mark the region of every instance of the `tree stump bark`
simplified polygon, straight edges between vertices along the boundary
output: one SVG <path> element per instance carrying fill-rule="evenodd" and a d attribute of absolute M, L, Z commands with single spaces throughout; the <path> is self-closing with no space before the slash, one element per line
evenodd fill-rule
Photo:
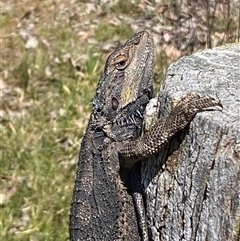
<path fill-rule="evenodd" d="M 171 108 L 171 103 L 174 98 L 183 96 L 190 92 L 196 92 L 203 96 L 210 95 L 221 100 L 223 111 L 212 111 L 199 113 L 185 130 L 173 137 L 170 143 L 157 155 L 146 162 L 142 162 L 142 184 L 145 190 L 146 207 L 151 239 L 155 241 L 182 240 L 191 241 L 195 240 L 222 241 L 233 241 L 240 240 L 240 118 L 240 42 L 204 51 L 188 57 L 183 57 L 169 67 L 164 84 L 159 95 L 160 109 L 160 118 L 166 115 Z"/>

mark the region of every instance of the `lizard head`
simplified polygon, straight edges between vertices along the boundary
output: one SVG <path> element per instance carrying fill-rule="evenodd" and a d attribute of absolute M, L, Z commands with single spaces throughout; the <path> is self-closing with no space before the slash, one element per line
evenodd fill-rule
<path fill-rule="evenodd" d="M 125 44 L 120 46 L 108 57 L 103 74 L 99 82 L 96 94 L 93 100 L 93 109 L 108 121 L 123 126 L 136 121 L 136 117 L 142 118 L 147 103 L 152 96 L 153 88 L 153 81 L 154 49 L 153 40 L 150 34 L 145 31 L 134 34 Z"/>

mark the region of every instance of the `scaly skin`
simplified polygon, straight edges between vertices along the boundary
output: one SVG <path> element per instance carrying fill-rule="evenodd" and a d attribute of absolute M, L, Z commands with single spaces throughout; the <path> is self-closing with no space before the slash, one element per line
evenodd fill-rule
<path fill-rule="evenodd" d="M 119 154 L 127 160 L 130 159 L 131 166 L 132 165 L 139 160 L 143 160 L 154 154 L 160 150 L 171 138 L 175 133 L 181 130 L 188 125 L 197 113 L 205 111 L 213 107 L 218 106 L 222 108 L 221 103 L 213 98 L 208 96 L 202 97 L 195 93 L 190 93 L 182 98 L 178 103 L 172 110 L 167 117 L 164 118 L 157 121 L 153 127 L 141 137 L 135 140 L 131 141 L 123 142 L 119 145 L 118 150 Z M 135 159 L 137 161 L 131 161 Z"/>

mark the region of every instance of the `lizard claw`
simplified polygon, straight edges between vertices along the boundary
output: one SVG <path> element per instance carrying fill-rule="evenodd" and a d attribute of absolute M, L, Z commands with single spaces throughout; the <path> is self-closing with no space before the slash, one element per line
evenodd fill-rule
<path fill-rule="evenodd" d="M 208 96 L 204 97 L 202 97 L 196 101 L 195 99 L 196 104 L 195 102 L 197 109 L 198 107 L 200 111 L 212 110 L 216 109 L 212 107 L 220 107 L 222 109 L 223 107 L 220 101 L 215 99 L 215 98 Z"/>

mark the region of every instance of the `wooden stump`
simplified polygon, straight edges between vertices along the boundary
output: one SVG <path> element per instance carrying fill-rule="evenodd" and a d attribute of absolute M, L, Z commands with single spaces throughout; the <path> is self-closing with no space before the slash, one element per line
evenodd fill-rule
<path fill-rule="evenodd" d="M 195 240 L 222 241 L 230 241 L 239 240 L 240 230 L 240 42 L 201 52 L 188 57 L 183 57 L 169 67 L 159 98 L 160 104 L 160 118 L 169 112 L 173 98 L 183 96 L 190 92 L 196 92 L 203 96 L 210 95 L 221 100 L 223 111 L 211 111 L 198 114 L 184 132 L 178 133 L 159 155 L 142 164 L 142 183 L 145 189 L 147 215 L 151 240 L 175 241 L 182 240 L 191 241 Z"/>

